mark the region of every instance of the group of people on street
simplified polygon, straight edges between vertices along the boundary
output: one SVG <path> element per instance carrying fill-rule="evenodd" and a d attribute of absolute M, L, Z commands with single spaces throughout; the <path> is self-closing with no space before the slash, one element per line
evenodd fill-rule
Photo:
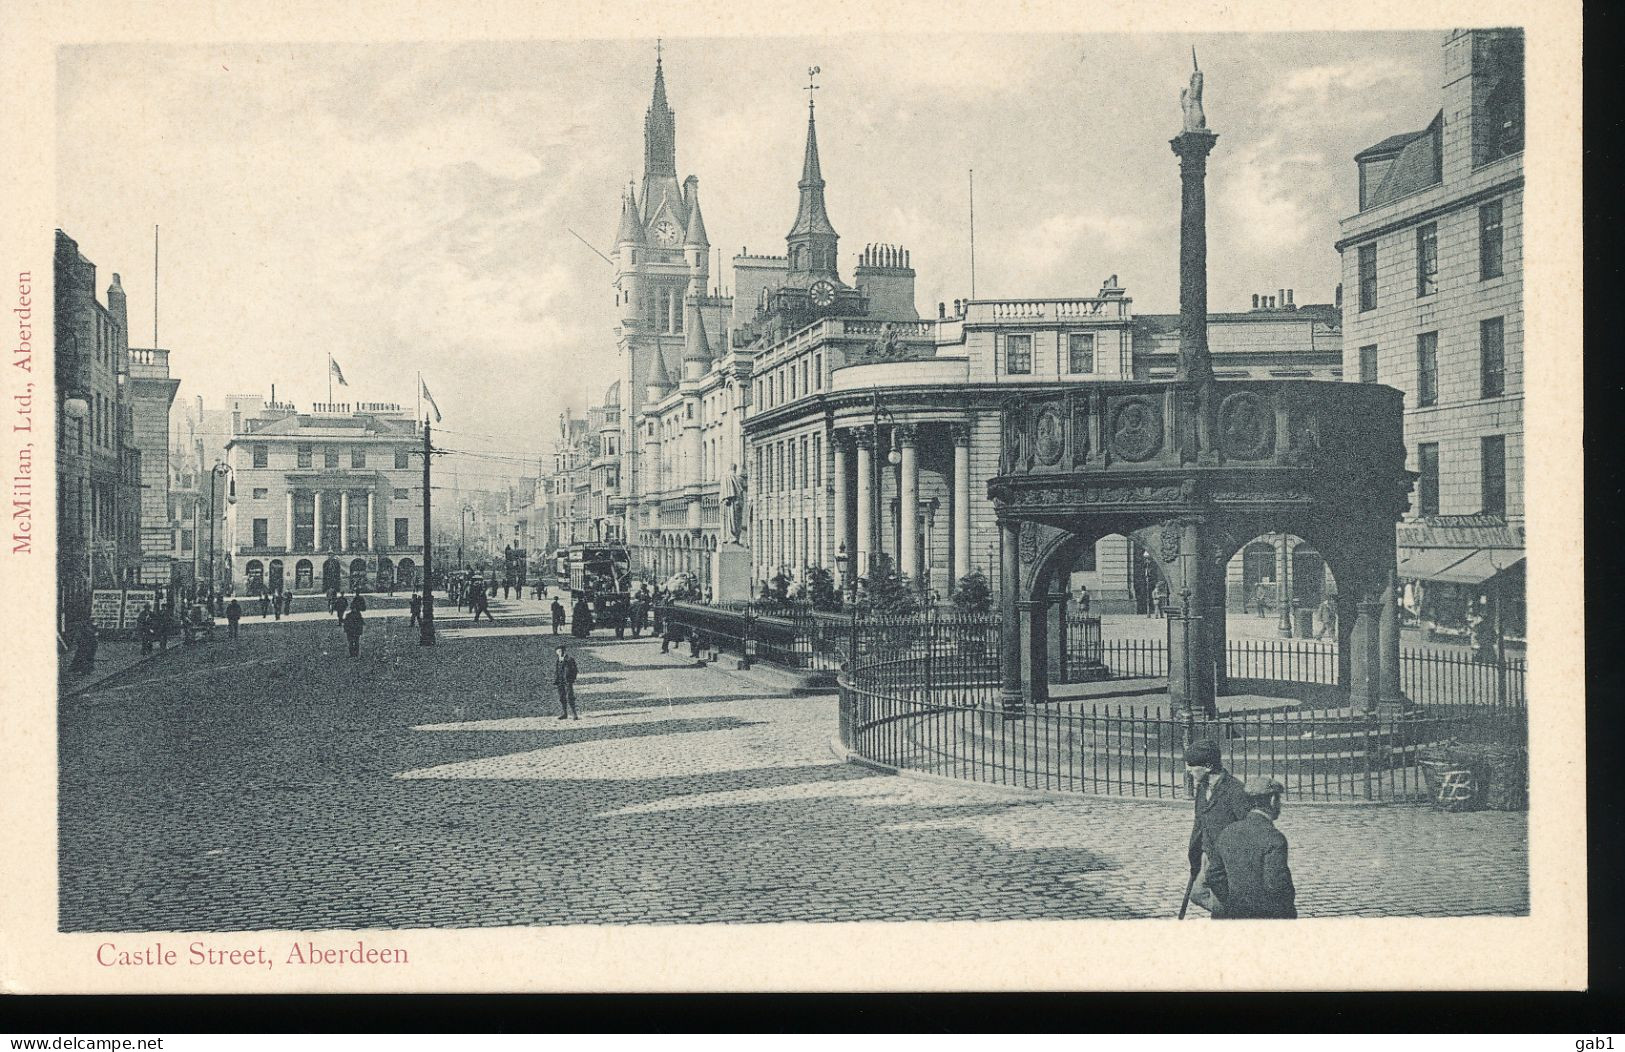
<path fill-rule="evenodd" d="M 1273 825 L 1280 813 L 1284 786 L 1274 778 L 1254 777 L 1243 783 L 1224 769 L 1218 745 L 1209 739 L 1191 744 L 1185 751 L 1186 770 L 1195 782 L 1195 819 L 1188 846 L 1190 873 L 1186 899 L 1209 911 L 1215 919 L 1296 919 L 1295 890 L 1289 867 L 1287 840 Z"/>
<path fill-rule="evenodd" d="M 277 621 L 285 614 L 291 613 L 292 594 L 284 588 L 274 590 L 262 590 L 258 596 L 258 602 L 262 619 L 273 615 Z"/>

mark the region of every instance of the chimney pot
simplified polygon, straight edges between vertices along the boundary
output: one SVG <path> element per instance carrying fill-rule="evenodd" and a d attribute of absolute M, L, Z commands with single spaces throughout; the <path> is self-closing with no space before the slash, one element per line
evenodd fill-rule
<path fill-rule="evenodd" d="M 1290 288 L 1286 290 L 1286 302 L 1288 306 L 1294 306 L 1294 290 Z"/>
<path fill-rule="evenodd" d="M 946 304 L 943 302 L 939 302 L 938 307 L 938 319 L 945 319 L 946 315 Z"/>
<path fill-rule="evenodd" d="M 1252 309 L 1255 310 L 1259 309 L 1260 303 L 1260 296 L 1257 294 L 1252 294 Z"/>

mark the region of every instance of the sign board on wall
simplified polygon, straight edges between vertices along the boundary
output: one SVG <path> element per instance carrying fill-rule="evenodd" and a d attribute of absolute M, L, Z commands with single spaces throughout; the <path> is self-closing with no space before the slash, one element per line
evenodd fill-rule
<path fill-rule="evenodd" d="M 92 594 L 91 615 L 93 624 L 99 629 L 119 629 L 122 625 L 125 592 L 119 589 L 95 589 Z"/>

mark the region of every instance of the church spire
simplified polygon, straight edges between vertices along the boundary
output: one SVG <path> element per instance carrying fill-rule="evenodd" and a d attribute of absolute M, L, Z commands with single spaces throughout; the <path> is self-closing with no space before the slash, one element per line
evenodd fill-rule
<path fill-rule="evenodd" d="M 836 245 L 838 236 L 827 215 L 824 194 L 825 183 L 822 177 L 818 149 L 814 101 L 810 94 L 818 88 L 812 78 L 820 71 L 818 67 L 809 69 L 809 109 L 807 134 L 802 173 L 798 186 L 800 196 L 796 219 L 787 237 L 791 272 L 816 272 L 833 277 L 836 267 Z"/>
<path fill-rule="evenodd" d="M 668 103 L 662 60 L 657 49 L 657 59 L 651 103 L 646 113 L 645 130 L 645 175 L 675 175 L 675 116 Z"/>

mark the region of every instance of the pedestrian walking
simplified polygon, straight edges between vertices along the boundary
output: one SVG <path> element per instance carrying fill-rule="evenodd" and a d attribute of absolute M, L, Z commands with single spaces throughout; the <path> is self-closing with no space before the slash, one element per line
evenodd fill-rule
<path fill-rule="evenodd" d="M 415 626 L 420 624 L 422 609 L 422 596 L 414 593 L 411 598 L 409 603 L 410 613 L 410 625 Z"/>
<path fill-rule="evenodd" d="M 340 593 L 336 587 L 330 587 L 327 591 L 327 596 L 329 604 L 329 609 L 331 613 L 337 609 L 337 600 Z"/>
<path fill-rule="evenodd" d="M 234 595 L 228 603 L 226 609 L 226 615 L 228 622 L 228 638 L 235 640 L 238 636 L 239 622 L 242 615 L 242 606 Z"/>
<path fill-rule="evenodd" d="M 1243 819 L 1252 808 L 1242 783 L 1223 769 L 1218 744 L 1210 740 L 1201 740 L 1186 747 L 1185 758 L 1187 772 L 1195 782 L 1194 821 L 1188 844 L 1188 859 L 1190 870 L 1187 899 L 1212 913 L 1221 905 L 1210 888 L 1208 879 L 1219 836 L 1230 824 Z"/>
<path fill-rule="evenodd" d="M 573 607 L 571 617 L 571 634 L 578 638 L 586 638 L 590 633 L 593 626 L 593 620 L 590 606 L 585 597 L 577 600 Z"/>
<path fill-rule="evenodd" d="M 1256 584 L 1253 597 L 1253 601 L 1259 617 L 1267 617 L 1268 596 L 1264 582 L 1261 581 Z"/>
<path fill-rule="evenodd" d="M 1091 593 L 1086 585 L 1080 585 L 1078 600 L 1078 607 L 1081 615 L 1085 616 L 1089 615 L 1091 603 Z"/>
<path fill-rule="evenodd" d="M 1336 614 L 1335 595 L 1329 594 L 1324 597 L 1317 610 L 1316 617 L 1318 624 L 1317 639 L 1324 639 L 1329 632 L 1336 638 Z"/>
<path fill-rule="evenodd" d="M 1272 778 L 1257 777 L 1248 779 L 1242 788 L 1251 806 L 1247 815 L 1226 827 L 1218 837 L 1208 876 L 1208 884 L 1222 906 L 1213 913 L 1214 919 L 1296 919 L 1295 890 L 1289 867 L 1287 838 L 1273 825 L 1280 814 L 1284 785 Z"/>
<path fill-rule="evenodd" d="M 153 649 L 154 627 L 154 615 L 151 607 L 143 607 L 136 619 L 136 631 L 137 637 L 141 643 L 141 651 L 143 655 L 151 654 Z"/>
<path fill-rule="evenodd" d="M 364 627 L 363 619 L 361 611 L 351 607 L 342 621 L 343 630 L 347 640 L 349 657 L 358 657 L 360 642 Z"/>
<path fill-rule="evenodd" d="M 490 611 L 489 606 L 490 600 L 483 588 L 478 591 L 475 599 L 476 605 L 474 620 L 477 624 L 480 614 L 484 614 L 488 622 L 494 623 L 494 617 Z M 492 590 L 494 594 L 494 585 Z"/>
<path fill-rule="evenodd" d="M 1154 616 L 1160 619 L 1166 617 L 1169 592 L 1167 584 L 1159 581 L 1153 593 Z"/>
<path fill-rule="evenodd" d="M 260 609 L 262 620 L 270 616 L 271 598 L 271 592 L 262 590 L 258 597 L 258 602 Z"/>
<path fill-rule="evenodd" d="M 506 602 L 509 598 L 511 584 L 509 580 L 504 579 L 502 586 L 503 598 Z"/>
<path fill-rule="evenodd" d="M 159 608 L 154 617 L 154 628 L 158 638 L 160 653 L 167 652 L 168 639 L 173 630 L 174 620 L 173 606 L 168 605 Z"/>
<path fill-rule="evenodd" d="M 70 672 L 79 675 L 84 675 L 93 672 L 99 643 L 99 634 L 93 622 L 87 618 L 79 627 L 76 637 L 74 657 L 70 665 Z"/>
<path fill-rule="evenodd" d="M 559 644 L 556 654 L 555 681 L 561 709 L 559 719 L 573 718 L 579 720 L 575 696 L 575 684 L 578 674 L 578 665 L 565 645 Z"/>
<path fill-rule="evenodd" d="M 344 594 L 340 591 L 334 600 L 333 607 L 336 612 L 337 618 L 342 624 L 344 620 L 349 603 Z"/>
<path fill-rule="evenodd" d="M 566 613 L 557 596 L 551 600 L 550 611 L 551 615 L 552 631 L 554 635 L 559 634 L 560 629 L 564 626 L 566 619 Z"/>
<path fill-rule="evenodd" d="M 368 605 L 363 593 L 357 591 L 351 603 L 351 609 L 363 613 L 368 609 Z"/>

